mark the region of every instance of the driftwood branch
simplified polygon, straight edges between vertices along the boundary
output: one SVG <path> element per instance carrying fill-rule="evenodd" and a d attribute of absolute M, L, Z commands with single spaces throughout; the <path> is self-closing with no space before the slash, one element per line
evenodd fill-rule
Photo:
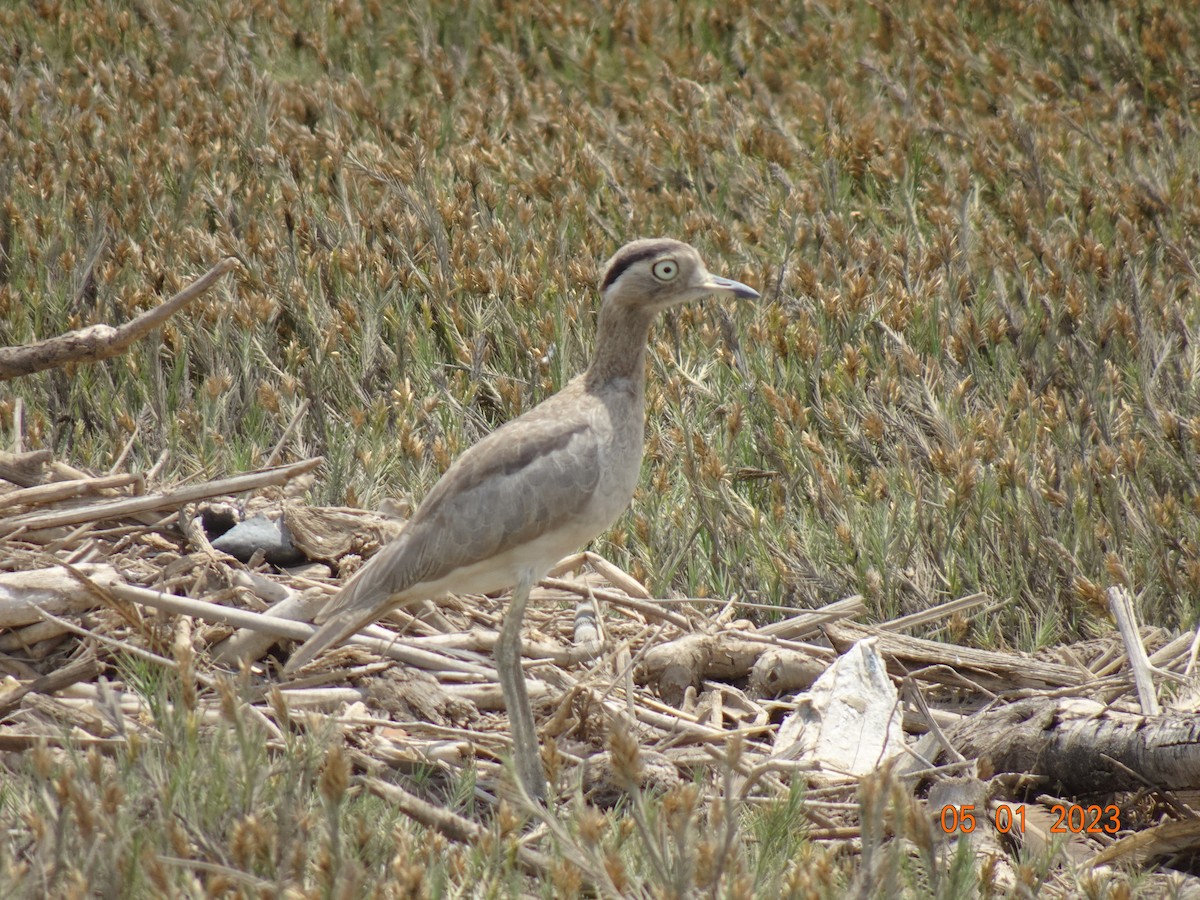
<path fill-rule="evenodd" d="M 1109 607 L 1116 621 L 1126 652 L 1142 712 L 1148 716 L 1157 716 L 1161 712 L 1153 679 L 1153 668 L 1139 634 L 1132 596 L 1125 587 L 1118 585 L 1108 588 L 1106 594 Z"/>
<path fill-rule="evenodd" d="M 887 660 L 889 672 L 896 677 L 918 676 L 924 682 L 962 686 L 965 678 L 983 689 L 997 692 L 1021 689 L 1041 690 L 1083 685 L 1096 680 L 1092 673 L 1082 668 L 1047 662 L 1025 654 L 981 650 L 889 633 L 883 630 L 840 621 L 824 629 L 834 648 L 840 655 L 861 638 L 879 635 L 878 651 Z"/>
<path fill-rule="evenodd" d="M 43 470 L 52 463 L 51 451 L 43 449 L 42 450 L 14 453 L 0 452 L 0 478 L 22 487 L 34 486 L 43 482 Z M 20 429 L 16 429 L 15 434 L 21 434 Z"/>
<path fill-rule="evenodd" d="M 1200 782 L 1200 723 L 1192 713 L 1147 717 L 1111 708 L 1090 700 L 1037 697 L 979 713 L 945 730 L 948 740 L 968 757 L 986 757 L 991 771 L 1024 773 L 1045 776 L 1069 795 L 1103 791 L 1140 789 L 1147 781 L 1163 789 L 1190 789 Z"/>
<path fill-rule="evenodd" d="M 246 628 L 296 640 L 303 640 L 312 635 L 316 628 L 299 622 L 154 590 L 126 584 L 117 577 L 90 578 L 76 568 L 63 565 L 87 587 L 100 593 L 169 613 L 190 616 L 239 628 Z M 404 639 L 385 640 L 357 635 L 348 641 L 369 647 L 379 653 L 414 666 L 441 671 L 454 671 L 477 677 L 489 678 L 492 670 L 487 666 L 446 656 L 414 646 Z"/>
<path fill-rule="evenodd" d="M 138 316 L 121 326 L 98 324 L 23 346 L 0 348 L 0 380 L 6 380 L 71 363 L 92 362 L 110 358 L 121 353 L 135 341 L 143 337 L 208 290 L 224 275 L 239 264 L 231 257 L 219 262 L 205 274 L 168 300 Z"/>
<path fill-rule="evenodd" d="M 52 694 L 64 688 L 82 681 L 92 681 L 105 670 L 105 666 L 93 656 L 87 656 L 50 673 L 19 685 L 5 693 L 0 699 L 0 715 L 6 715 L 19 706 L 23 698 L 30 694 Z"/>
<path fill-rule="evenodd" d="M 37 506 L 75 497 L 85 494 L 97 493 L 110 489 L 138 483 L 144 480 L 140 474 L 130 473 L 119 473 L 113 475 L 61 481 L 24 488 L 0 494 L 0 509 L 24 506 Z"/>
<path fill-rule="evenodd" d="M 0 573 L 0 629 L 11 629 L 42 621 L 41 609 L 55 613 L 76 612 L 94 606 L 92 599 L 79 590 L 79 581 L 61 567 Z M 117 571 L 112 565 L 84 563 L 76 567 L 79 573 L 90 578 L 118 579 Z"/>
<path fill-rule="evenodd" d="M 292 464 L 266 469 L 192 486 L 137 496 L 105 500 L 81 506 L 50 511 L 36 511 L 0 519 L 0 534 L 22 528 L 31 531 L 65 526 L 125 516 L 145 511 L 166 509 L 217 496 L 247 492 L 269 485 L 282 484 L 314 469 L 323 461 L 323 457 L 315 457 Z"/>

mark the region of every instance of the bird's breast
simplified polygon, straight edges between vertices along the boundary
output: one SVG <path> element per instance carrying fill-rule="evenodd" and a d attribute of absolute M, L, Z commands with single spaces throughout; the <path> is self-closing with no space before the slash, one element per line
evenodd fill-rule
<path fill-rule="evenodd" d="M 639 479 L 644 447 L 644 423 L 641 403 L 631 403 L 623 410 L 624 414 L 620 420 L 610 419 L 596 426 L 597 433 L 602 435 L 598 452 L 600 477 L 589 504 L 588 519 L 606 522 L 601 530 L 607 529 L 627 507 L 634 494 Z"/>

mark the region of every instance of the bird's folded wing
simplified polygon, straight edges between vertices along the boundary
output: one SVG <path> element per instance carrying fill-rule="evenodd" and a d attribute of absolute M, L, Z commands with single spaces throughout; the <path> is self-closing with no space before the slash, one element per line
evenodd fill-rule
<path fill-rule="evenodd" d="M 575 533 L 598 484 L 603 426 L 597 429 L 585 408 L 576 407 L 558 415 L 523 416 L 497 430 L 463 453 L 434 487 L 399 537 L 377 554 L 321 613 L 324 619 L 349 606 L 376 604 L 422 583 L 434 583 L 458 570 L 497 557 L 551 532 Z M 596 531 L 610 523 L 598 523 Z"/>

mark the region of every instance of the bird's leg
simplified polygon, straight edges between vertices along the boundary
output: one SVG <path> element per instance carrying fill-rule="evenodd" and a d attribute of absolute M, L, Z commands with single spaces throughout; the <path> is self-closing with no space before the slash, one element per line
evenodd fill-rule
<path fill-rule="evenodd" d="M 531 798 L 537 801 L 545 801 L 547 790 L 532 710 L 527 692 L 522 664 L 521 641 L 522 622 L 530 591 L 536 580 L 531 573 L 525 573 L 514 589 L 494 651 L 495 659 L 510 723 L 513 748 L 513 762 L 520 781 Z"/>

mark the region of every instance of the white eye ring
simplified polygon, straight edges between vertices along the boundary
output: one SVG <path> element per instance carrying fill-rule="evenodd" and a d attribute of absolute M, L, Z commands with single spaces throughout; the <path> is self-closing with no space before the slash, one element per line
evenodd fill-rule
<path fill-rule="evenodd" d="M 666 259 L 655 263 L 652 269 L 653 276 L 661 281 L 666 282 L 672 281 L 678 274 L 679 268 L 676 262 L 670 259 Z"/>

